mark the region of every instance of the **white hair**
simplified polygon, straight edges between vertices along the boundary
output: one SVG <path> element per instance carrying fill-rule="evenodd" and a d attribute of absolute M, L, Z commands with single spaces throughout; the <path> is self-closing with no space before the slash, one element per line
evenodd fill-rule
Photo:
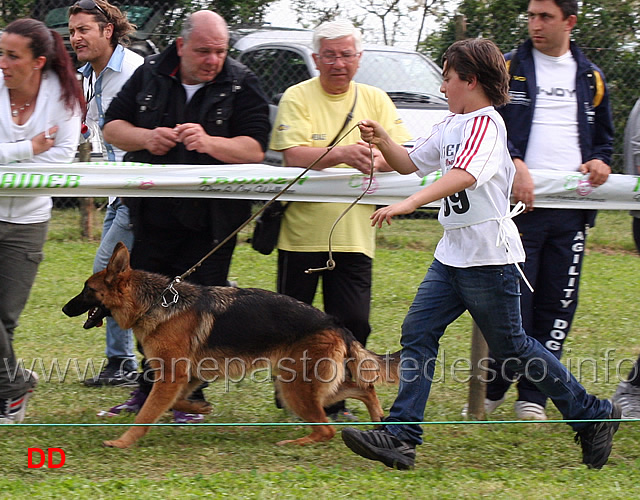
<path fill-rule="evenodd" d="M 321 24 L 314 30 L 313 41 L 313 49 L 315 53 L 319 53 L 320 47 L 322 40 L 327 39 L 331 40 L 351 36 L 354 38 L 356 52 L 362 52 L 362 36 L 361 31 L 350 22 L 345 20 L 337 20 L 335 21 L 328 21 Z"/>

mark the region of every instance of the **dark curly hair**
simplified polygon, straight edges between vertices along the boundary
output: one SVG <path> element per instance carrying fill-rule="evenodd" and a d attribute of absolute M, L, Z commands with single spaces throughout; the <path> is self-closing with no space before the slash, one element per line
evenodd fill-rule
<path fill-rule="evenodd" d="M 128 21 L 127 15 L 118 8 L 104 0 L 92 0 L 100 8 L 87 9 L 80 6 L 78 1 L 69 8 L 69 16 L 84 12 L 92 14 L 95 20 L 99 25 L 102 33 L 106 24 L 112 24 L 114 28 L 111 40 L 111 44 L 114 48 L 117 44 L 128 45 L 130 41 L 129 35 L 135 31 L 136 26 Z"/>

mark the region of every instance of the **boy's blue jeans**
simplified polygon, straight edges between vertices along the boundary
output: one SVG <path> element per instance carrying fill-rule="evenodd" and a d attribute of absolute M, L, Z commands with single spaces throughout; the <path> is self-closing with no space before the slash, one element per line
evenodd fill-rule
<path fill-rule="evenodd" d="M 440 340 L 447 327 L 467 309 L 481 330 L 493 355 L 506 363 L 515 373 L 523 373 L 544 393 L 553 401 L 566 420 L 582 420 L 607 418 L 612 410 L 611 403 L 588 394 L 584 388 L 556 358 L 537 341 L 527 336 L 522 327 L 520 312 L 520 274 L 514 265 L 503 265 L 454 268 L 434 260 L 420 286 L 402 326 L 402 346 L 400 384 L 397 397 L 385 422 L 419 422 L 424 420 L 424 411 L 431 387 Z M 422 428 L 418 425 L 387 425 L 386 429 L 407 443 L 422 444 Z M 570 424 L 575 431 L 590 424 L 578 422 Z"/>

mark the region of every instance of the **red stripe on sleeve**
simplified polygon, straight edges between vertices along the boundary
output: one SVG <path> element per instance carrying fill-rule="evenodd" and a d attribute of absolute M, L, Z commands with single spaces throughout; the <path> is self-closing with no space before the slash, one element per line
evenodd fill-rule
<path fill-rule="evenodd" d="M 482 116 L 474 118 L 471 134 L 466 142 L 463 150 L 458 157 L 455 167 L 466 170 L 478 151 L 488 128 L 489 120 L 489 116 Z"/>

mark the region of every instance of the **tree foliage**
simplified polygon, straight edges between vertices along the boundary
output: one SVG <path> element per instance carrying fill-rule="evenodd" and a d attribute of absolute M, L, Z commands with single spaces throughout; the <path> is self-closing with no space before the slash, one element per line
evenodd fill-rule
<path fill-rule="evenodd" d="M 327 1 L 322 3 L 312 0 L 295 0 L 292 5 L 295 13 L 297 22 L 303 27 L 312 28 L 326 21 L 334 20 L 343 16 L 343 6 L 345 5 L 337 0 Z"/>
<path fill-rule="evenodd" d="M 31 0 L 0 0 L 0 27 L 6 26 L 7 24 L 16 19 L 24 17 L 28 17 L 31 10 Z"/>
<path fill-rule="evenodd" d="M 333 0 L 320 3 L 312 0 L 292 0 L 293 9 L 296 13 L 298 23 L 305 27 L 312 28 L 323 22 L 340 18 L 349 20 L 356 26 L 367 28 L 367 39 L 388 45 L 394 45 L 399 39 L 416 34 L 407 33 L 406 19 L 411 12 L 420 12 L 425 17 L 436 12 L 444 4 L 444 0 L 361 0 L 356 3 L 340 2 Z"/>
<path fill-rule="evenodd" d="M 494 0 L 490 2 L 483 0 L 463 0 L 458 7 L 456 16 L 448 16 L 442 19 L 441 26 L 437 31 L 429 35 L 420 46 L 435 59 L 439 61 L 447 47 L 453 43 L 456 39 L 482 37 L 492 39 L 505 52 L 521 43 L 527 37 L 526 10 L 529 0 Z"/>
<path fill-rule="evenodd" d="M 221 15 L 227 22 L 230 26 L 238 24 L 253 25 L 258 25 L 263 23 L 267 6 L 276 0 L 214 0 L 208 2 L 206 1 L 202 2 L 205 6 L 201 8 L 213 10 Z M 189 2 L 192 5 L 196 2 Z"/>
<path fill-rule="evenodd" d="M 154 32 L 160 36 L 164 35 L 163 39 L 159 40 L 159 45 L 163 47 L 178 33 L 186 15 L 192 12 L 205 9 L 215 11 L 223 17 L 231 28 L 238 26 L 259 26 L 263 24 L 267 11 L 268 6 L 277 0 L 177 0 L 170 3 L 171 7 L 165 14 L 163 21 Z"/>
<path fill-rule="evenodd" d="M 181 22 L 188 13 L 203 9 L 213 10 L 223 16 L 230 26 L 239 24 L 246 25 L 258 25 L 263 23 L 269 5 L 277 0 L 169 0 L 164 4 L 167 8 L 165 18 L 159 25 L 157 33 L 174 33 Z M 5 25 L 15 19 L 28 16 L 33 9 L 33 5 L 40 0 L 0 0 L 0 26 Z M 112 4 L 119 5 L 128 4 L 127 0 L 111 0 Z M 66 2 L 60 2 L 61 5 L 72 5 L 75 0 L 70 0 Z M 135 0 L 136 5 L 145 4 L 144 0 Z M 157 6 L 158 2 L 152 2 Z"/>
<path fill-rule="evenodd" d="M 169 45 L 179 33 L 183 22 L 188 14 L 199 10 L 208 9 L 216 12 L 224 18 L 231 29 L 240 26 L 262 26 L 267 12 L 268 6 L 277 0 L 215 0 L 211 1 L 203 0 L 169 0 L 162 20 L 154 30 L 151 38 L 158 48 L 162 49 Z M 114 3 L 127 3 L 127 0 L 110 0 Z"/>
<path fill-rule="evenodd" d="M 637 13 L 640 9 L 640 0 L 585 0 L 580 3 L 578 22 L 572 33 L 572 38 L 585 53 L 590 60 L 604 71 L 610 93 L 615 129 L 613 170 L 621 172 L 621 160 L 624 126 L 631 108 L 640 95 L 637 83 L 640 77 L 640 21 Z M 440 19 L 439 28 L 424 39 L 419 46 L 435 60 L 439 61 L 446 48 L 458 38 L 482 37 L 492 39 L 506 53 L 528 37 L 526 13 L 528 0 L 461 0 L 457 10 L 457 17 L 449 16 Z"/>

